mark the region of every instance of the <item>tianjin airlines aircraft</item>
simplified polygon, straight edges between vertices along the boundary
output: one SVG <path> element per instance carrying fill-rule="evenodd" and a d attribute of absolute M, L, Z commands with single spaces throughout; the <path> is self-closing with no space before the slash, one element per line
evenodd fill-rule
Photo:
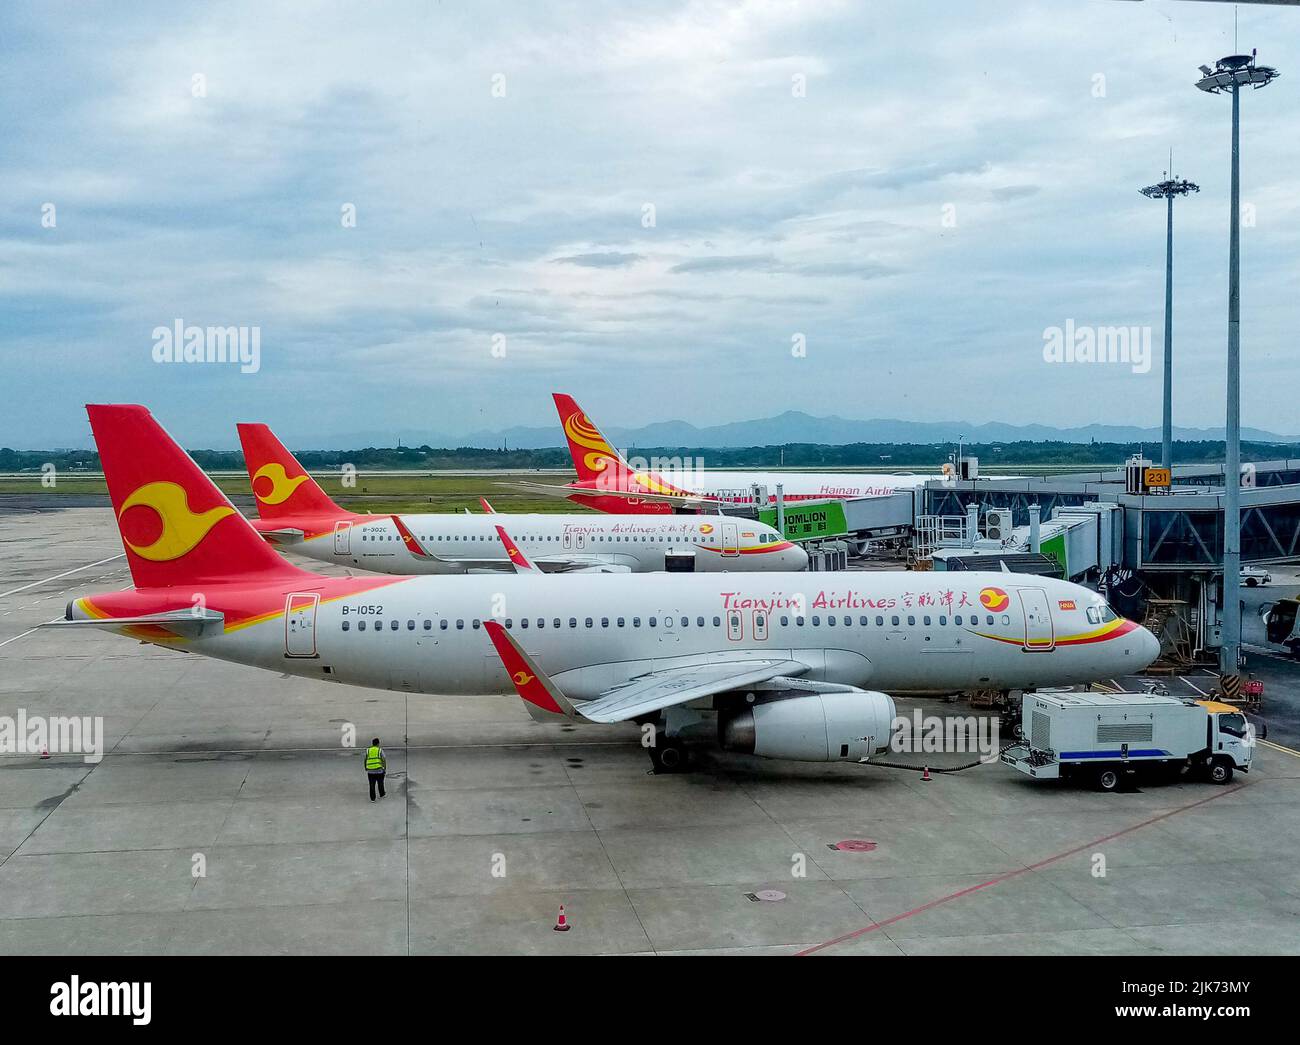
<path fill-rule="evenodd" d="M 683 738 L 712 729 L 724 748 L 801 761 L 862 761 L 887 748 L 895 706 L 885 691 L 1060 686 L 1139 671 L 1156 657 L 1159 644 L 1147 630 L 1114 614 L 1098 594 L 1064 581 L 1006 573 L 878 573 L 853 577 L 823 574 L 580 576 L 559 584 L 546 576 L 329 578 L 294 567 L 274 551 L 142 406 L 87 407 L 134 586 L 75 598 L 52 628 L 104 628 L 146 642 L 283 673 L 338 683 L 431 694 L 518 693 L 535 718 L 597 723 L 631 720 L 654 726 L 651 758 L 661 770 L 681 765 Z"/>
<path fill-rule="evenodd" d="M 266 539 L 312 558 L 383 573 L 407 575 L 510 572 L 513 563 L 497 527 L 503 528 L 526 557 L 545 573 L 638 573 L 665 570 L 671 557 L 680 569 L 697 572 L 796 571 L 806 568 L 808 555 L 764 523 L 732 517 L 689 514 L 654 518 L 641 514 L 425 514 L 389 515 L 355 514 L 338 506 L 264 424 L 237 425 L 260 518 L 252 524 Z"/>
<path fill-rule="evenodd" d="M 510 484 L 563 497 L 600 511 L 666 513 L 682 507 L 698 508 L 713 503 L 745 505 L 754 504 L 753 485 L 767 488 L 766 504 L 775 503 L 777 484 L 783 485 L 783 496 L 786 502 L 887 496 L 903 490 L 912 490 L 941 475 L 899 475 L 884 473 L 840 473 L 674 470 L 655 471 L 635 468 L 612 445 L 571 397 L 557 392 L 553 396 L 578 478 L 562 488 L 539 483 L 519 482 Z"/>

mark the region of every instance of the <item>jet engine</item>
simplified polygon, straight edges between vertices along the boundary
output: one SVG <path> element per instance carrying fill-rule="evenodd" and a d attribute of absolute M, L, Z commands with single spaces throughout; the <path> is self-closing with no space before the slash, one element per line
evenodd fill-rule
<path fill-rule="evenodd" d="M 834 691 L 794 695 L 764 694 L 762 700 L 719 713 L 719 744 L 724 749 L 768 758 L 807 762 L 860 761 L 888 750 L 895 713 L 894 701 L 884 693 L 835 686 Z"/>

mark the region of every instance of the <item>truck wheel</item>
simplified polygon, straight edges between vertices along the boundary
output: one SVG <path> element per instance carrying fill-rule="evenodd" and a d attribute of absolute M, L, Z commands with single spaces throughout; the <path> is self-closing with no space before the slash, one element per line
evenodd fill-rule
<path fill-rule="evenodd" d="M 1098 789 L 1104 792 L 1113 792 L 1119 789 L 1121 776 L 1117 769 L 1109 767 L 1103 767 L 1097 771 L 1096 782 Z"/>
<path fill-rule="evenodd" d="M 1212 783 L 1223 785 L 1229 783 L 1233 777 L 1234 770 L 1231 762 L 1222 757 L 1216 757 L 1212 762 L 1209 768 L 1209 778 Z"/>

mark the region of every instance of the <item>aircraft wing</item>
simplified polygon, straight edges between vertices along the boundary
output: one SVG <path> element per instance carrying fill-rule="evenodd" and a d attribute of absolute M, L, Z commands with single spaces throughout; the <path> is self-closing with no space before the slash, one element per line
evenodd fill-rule
<path fill-rule="evenodd" d="M 623 565 L 604 562 L 597 558 L 578 555 L 566 556 L 552 555 L 533 558 L 532 563 L 545 568 L 543 572 L 554 573 L 632 573 L 631 567 Z"/>
<path fill-rule="evenodd" d="M 712 695 L 759 684 L 778 677 L 800 675 L 808 670 L 806 663 L 787 660 L 735 660 L 709 663 L 650 672 L 610 689 L 594 700 L 573 704 L 541 670 L 506 629 L 495 621 L 485 621 L 484 626 L 521 698 L 541 710 L 591 722 L 610 723 L 622 721 Z"/>

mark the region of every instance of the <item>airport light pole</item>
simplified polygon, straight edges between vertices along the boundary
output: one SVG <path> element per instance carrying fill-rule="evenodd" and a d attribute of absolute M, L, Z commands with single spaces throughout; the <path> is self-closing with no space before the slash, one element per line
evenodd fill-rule
<path fill-rule="evenodd" d="M 1222 597 L 1223 628 L 1220 655 L 1221 688 L 1225 696 L 1236 697 L 1240 690 L 1240 435 L 1239 251 L 1240 241 L 1240 169 L 1239 152 L 1240 90 L 1246 86 L 1256 89 L 1267 85 L 1280 74 L 1275 68 L 1257 65 L 1255 51 L 1250 55 L 1233 55 L 1218 60 L 1214 69 L 1200 66 L 1202 77 L 1195 86 L 1208 93 L 1230 93 L 1232 97 L 1230 238 L 1228 306 L 1226 441 Z"/>
<path fill-rule="evenodd" d="M 1142 194 L 1153 199 L 1165 199 L 1167 203 L 1167 234 L 1165 299 L 1163 403 L 1162 442 L 1162 468 L 1169 469 L 1172 465 L 1172 261 L 1173 239 L 1173 201 L 1175 197 L 1200 191 L 1198 186 L 1185 179 L 1179 179 L 1167 170 L 1165 181 L 1140 189 Z"/>

